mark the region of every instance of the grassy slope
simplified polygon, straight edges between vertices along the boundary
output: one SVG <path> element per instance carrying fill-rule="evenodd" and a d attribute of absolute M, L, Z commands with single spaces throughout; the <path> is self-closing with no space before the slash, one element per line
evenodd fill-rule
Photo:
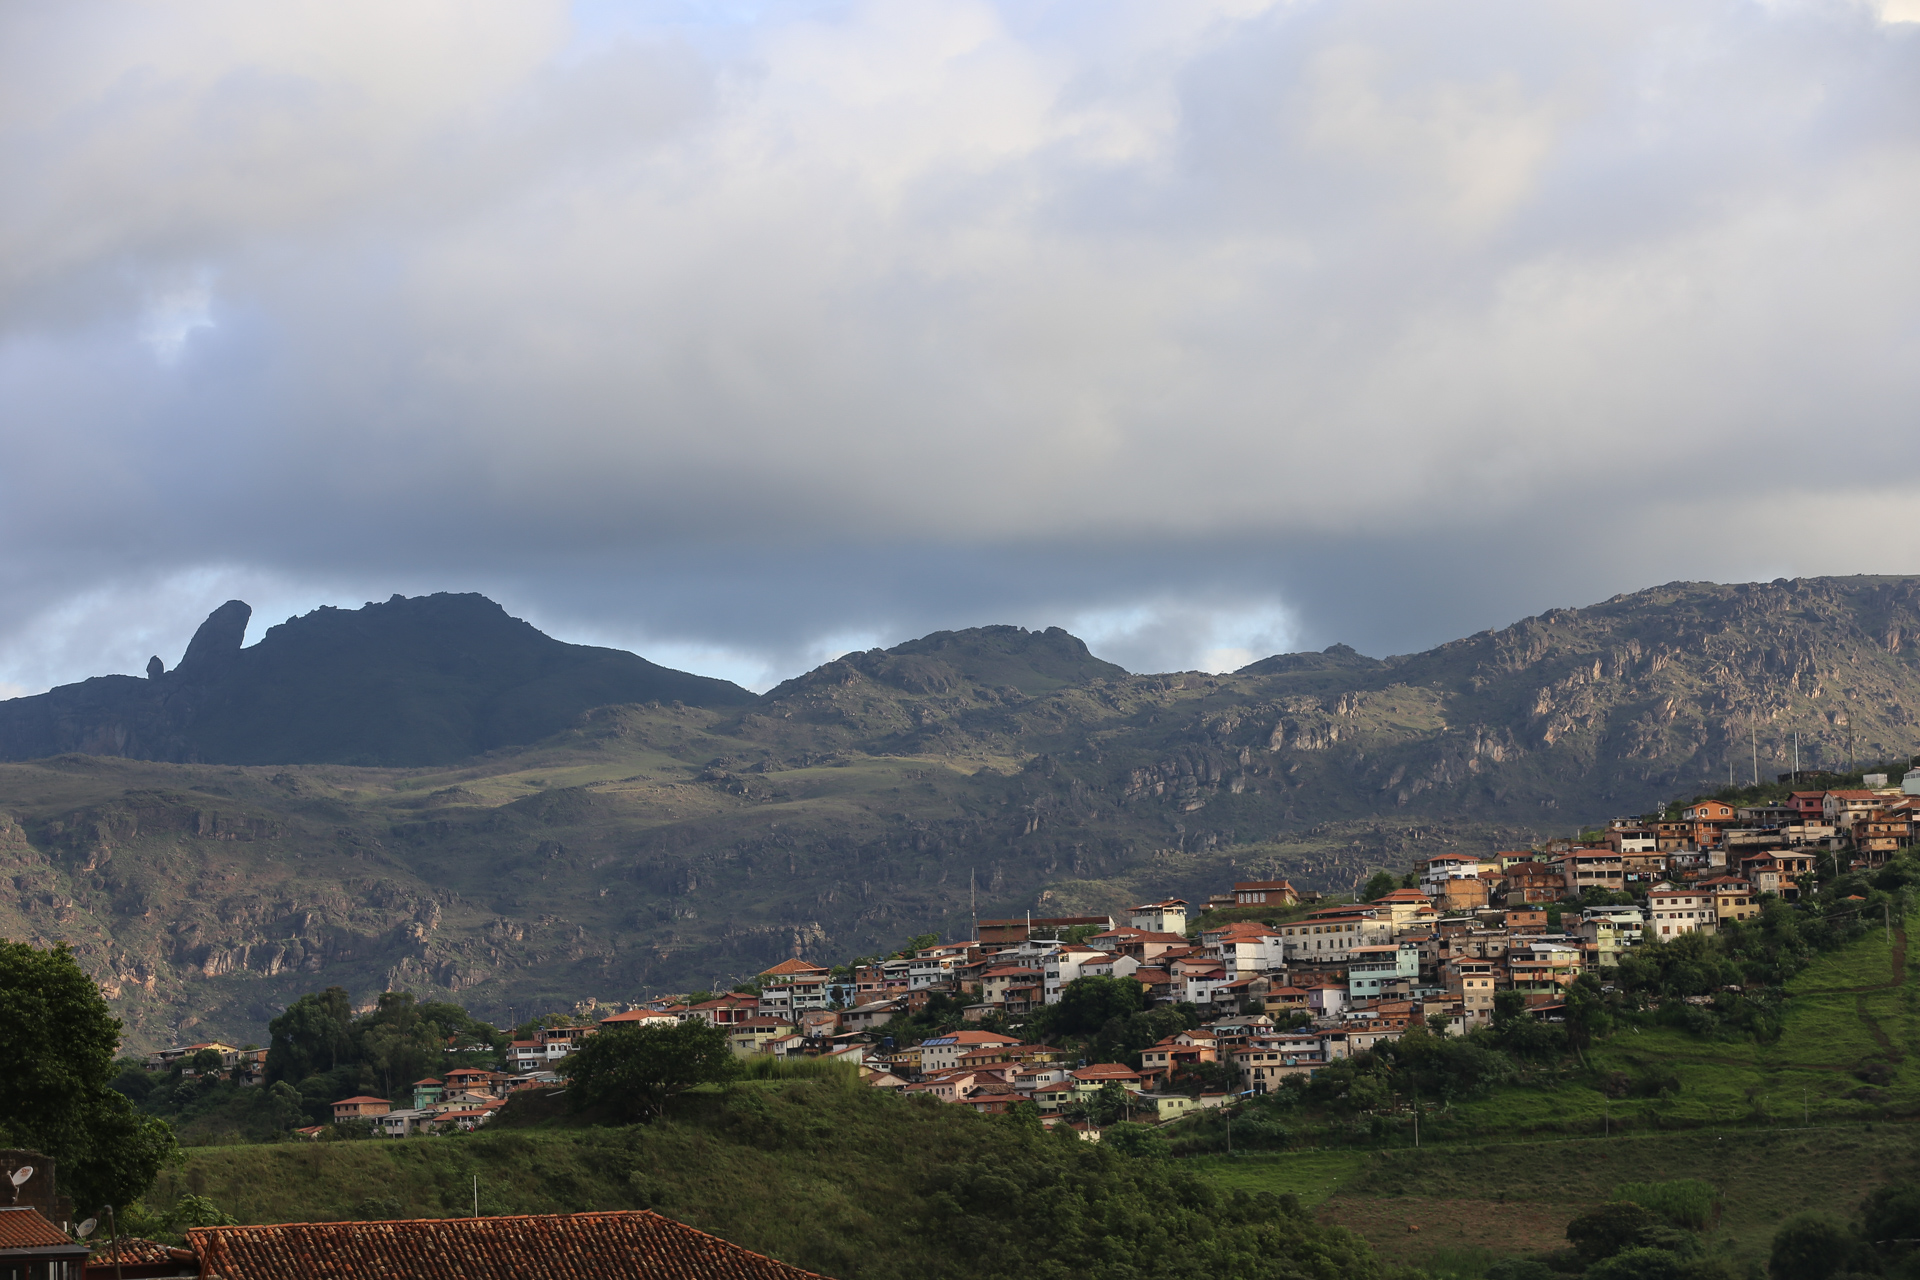
<path fill-rule="evenodd" d="M 476 1175 L 482 1212 L 555 1212 L 646 1207 L 796 1265 L 844 1280 L 943 1280 L 1005 1275 L 1080 1276 L 1111 1262 L 1111 1274 L 1174 1276 L 1215 1275 L 1242 1255 L 1202 1256 L 1215 1244 L 1232 1251 L 1223 1220 L 1229 1211 L 1251 1216 L 1254 1232 L 1237 1238 L 1275 1258 L 1293 1257 L 1327 1280 L 1376 1276 L 1370 1253 L 1350 1236 L 1288 1216 L 1279 1202 L 1227 1201 L 1180 1171 L 1136 1161 L 1065 1136 L 1031 1134 L 960 1108 L 905 1100 L 852 1084 L 783 1082 L 690 1098 L 673 1121 L 623 1128 L 514 1128 L 454 1137 L 199 1149 L 157 1188 L 151 1201 L 162 1208 L 187 1190 L 206 1195 L 244 1222 L 466 1215 L 471 1209 Z"/>
<path fill-rule="evenodd" d="M 1702 1178 L 1722 1191 L 1722 1216 L 1707 1238 L 1741 1260 L 1760 1258 L 1781 1219 L 1809 1208 L 1848 1218 L 1868 1191 L 1890 1177 L 1919 1173 L 1920 1135 L 1908 1121 L 1920 1113 L 1920 1073 L 1910 1061 L 1920 1046 L 1920 992 L 1896 957 L 1904 948 L 1878 931 L 1840 952 L 1820 957 L 1792 981 L 1782 1037 L 1773 1045 L 1703 1040 L 1665 1029 L 1618 1033 L 1589 1054 L 1596 1067 L 1632 1072 L 1654 1065 L 1673 1069 L 1683 1086 L 1674 1098 L 1606 1101 L 1592 1086 L 1570 1079 L 1506 1089 L 1427 1123 L 1423 1149 L 1411 1150 L 1407 1132 L 1389 1139 L 1391 1150 L 1308 1152 L 1197 1160 L 1195 1166 L 1227 1187 L 1295 1193 L 1322 1206 L 1323 1216 L 1365 1234 L 1387 1257 L 1471 1268 L 1475 1259 L 1560 1247 L 1566 1222 L 1625 1182 Z M 1532 1135 L 1528 1140 L 1486 1143 L 1474 1139 L 1485 1134 Z M 1887 1080 L 1884 1089 L 1864 1083 L 1862 1072 Z M 1614 1137 L 1599 1136 L 1611 1119 Z"/>
<path fill-rule="evenodd" d="M 244 1222 L 331 1220 L 366 1216 L 407 1217 L 460 1216 L 470 1213 L 476 1175 L 483 1213 L 558 1212 L 648 1207 L 761 1252 L 828 1275 L 852 1274 L 854 1258 L 868 1258 L 862 1275 L 908 1274 L 919 1251 L 909 1221 L 895 1211 L 906 1172 L 963 1150 L 974 1115 L 908 1109 L 891 1098 L 887 1107 L 835 1105 L 828 1119 L 808 1120 L 805 1106 L 781 1106 L 765 1129 L 728 1131 L 693 1122 L 613 1129 L 510 1130 L 455 1137 L 195 1149 L 184 1169 L 166 1175 L 151 1198 L 162 1206 L 187 1189 L 205 1194 Z M 830 1086 L 792 1085 L 787 1091 L 803 1094 Z"/>

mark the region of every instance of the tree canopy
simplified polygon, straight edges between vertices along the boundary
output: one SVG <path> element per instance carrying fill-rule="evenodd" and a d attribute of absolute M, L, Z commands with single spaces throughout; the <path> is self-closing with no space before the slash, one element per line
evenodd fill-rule
<path fill-rule="evenodd" d="M 605 1031 L 587 1038 L 560 1068 L 569 1080 L 568 1095 L 574 1110 L 601 1108 L 623 1120 L 660 1115 L 669 1097 L 697 1084 L 729 1081 L 739 1069 L 722 1029 L 695 1018 L 666 1028 L 627 1028 Z"/>
<path fill-rule="evenodd" d="M 45 1152 L 56 1160 L 60 1191 L 86 1210 L 105 1204 L 125 1204 L 143 1194 L 163 1166 L 178 1154 L 174 1136 L 166 1122 L 139 1114 L 128 1099 L 111 1089 L 121 1025 L 111 1014 L 96 984 L 81 970 L 65 946 L 46 951 L 23 943 L 0 942 L 0 1075 L 8 1084 L 0 1094 L 0 1141 Z"/>

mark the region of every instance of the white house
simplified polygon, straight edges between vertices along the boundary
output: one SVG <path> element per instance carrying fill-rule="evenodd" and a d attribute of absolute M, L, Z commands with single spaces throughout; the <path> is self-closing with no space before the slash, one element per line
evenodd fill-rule
<path fill-rule="evenodd" d="M 1187 926 L 1187 901 L 1175 899 L 1161 902 L 1145 904 L 1132 908 L 1130 922 L 1134 928 L 1159 933 L 1184 934 Z"/>

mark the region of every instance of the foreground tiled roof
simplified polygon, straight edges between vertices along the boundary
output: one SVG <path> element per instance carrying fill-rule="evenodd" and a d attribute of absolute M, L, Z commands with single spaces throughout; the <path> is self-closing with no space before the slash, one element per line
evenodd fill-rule
<path fill-rule="evenodd" d="M 0 1208 L 0 1249 L 25 1249 L 73 1245 L 73 1240 L 49 1222 L 35 1209 L 26 1206 L 10 1207 Z"/>
<path fill-rule="evenodd" d="M 532 1280 L 536 1277 L 644 1277 L 651 1280 L 800 1280 L 814 1276 L 646 1210 L 579 1214 L 193 1228 L 187 1231 L 189 1242 L 202 1260 L 202 1274 L 229 1280 L 383 1280 Z"/>

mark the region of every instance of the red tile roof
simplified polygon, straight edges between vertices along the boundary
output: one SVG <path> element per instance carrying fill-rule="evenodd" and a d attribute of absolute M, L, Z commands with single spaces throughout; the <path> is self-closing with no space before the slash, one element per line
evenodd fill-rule
<path fill-rule="evenodd" d="M 821 966 L 815 965 L 797 958 L 792 958 L 761 972 L 760 976 L 782 976 L 825 973 L 830 972 Z"/>
<path fill-rule="evenodd" d="M 0 1208 L 0 1249 L 28 1249 L 74 1245 L 74 1241 L 29 1206 Z"/>
<path fill-rule="evenodd" d="M 551 1215 L 193 1228 L 186 1235 L 201 1260 L 201 1274 L 236 1280 L 367 1280 L 404 1275 L 411 1280 L 515 1280 L 534 1275 L 632 1275 L 657 1280 L 795 1280 L 813 1275 L 646 1210 Z"/>
<path fill-rule="evenodd" d="M 1095 1064 L 1070 1073 L 1077 1079 L 1084 1081 L 1107 1079 L 1120 1080 L 1138 1078 L 1139 1073 L 1123 1064 Z"/>

